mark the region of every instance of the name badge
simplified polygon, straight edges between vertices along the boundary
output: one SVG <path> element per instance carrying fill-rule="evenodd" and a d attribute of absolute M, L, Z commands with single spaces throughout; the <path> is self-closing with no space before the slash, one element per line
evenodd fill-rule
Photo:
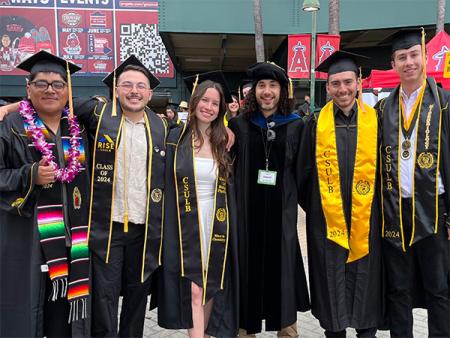
<path fill-rule="evenodd" d="M 258 184 L 275 186 L 276 185 L 276 181 L 277 173 L 276 171 L 263 170 L 259 170 L 258 173 L 258 177 L 257 182 Z"/>

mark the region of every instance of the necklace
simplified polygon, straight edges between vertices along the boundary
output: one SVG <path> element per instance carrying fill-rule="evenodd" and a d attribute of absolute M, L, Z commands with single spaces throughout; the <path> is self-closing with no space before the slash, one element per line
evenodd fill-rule
<path fill-rule="evenodd" d="M 55 161 L 55 158 L 52 152 L 52 146 L 49 145 L 45 139 L 42 129 L 36 124 L 37 114 L 34 108 L 29 100 L 22 100 L 19 105 L 19 112 L 20 114 L 28 125 L 28 130 L 31 134 L 32 141 L 35 148 L 42 154 L 45 164 L 50 165 L 55 171 L 55 179 L 63 183 L 70 183 L 81 170 L 82 166 L 78 158 L 80 154 L 79 146 L 80 129 L 75 116 L 71 116 L 68 113 L 68 109 L 66 106 L 63 111 L 63 116 L 67 116 L 69 125 L 70 137 L 70 146 L 68 152 L 67 166 L 64 168 L 59 168 Z"/>

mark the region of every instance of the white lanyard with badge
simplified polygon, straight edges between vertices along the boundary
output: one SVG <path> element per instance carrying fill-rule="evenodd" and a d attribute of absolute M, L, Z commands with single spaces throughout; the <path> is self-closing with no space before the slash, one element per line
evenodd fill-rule
<path fill-rule="evenodd" d="M 274 186 L 276 185 L 277 172 L 269 170 L 269 158 L 272 144 L 276 137 L 275 131 L 271 129 L 275 124 L 275 122 L 267 122 L 267 130 L 266 137 L 264 137 L 262 128 L 261 133 L 264 148 L 265 158 L 265 170 L 259 169 L 258 172 L 258 177 L 257 182 L 258 184 Z"/>

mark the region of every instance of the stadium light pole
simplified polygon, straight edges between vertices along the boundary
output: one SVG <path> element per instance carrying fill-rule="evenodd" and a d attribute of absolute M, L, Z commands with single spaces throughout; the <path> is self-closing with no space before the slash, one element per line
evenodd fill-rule
<path fill-rule="evenodd" d="M 310 73 L 310 109 L 313 114 L 315 110 L 315 75 L 316 43 L 317 19 L 317 13 L 320 9 L 320 0 L 304 0 L 303 4 L 302 9 L 307 12 L 311 12 L 312 16 L 311 44 L 311 48 Z"/>

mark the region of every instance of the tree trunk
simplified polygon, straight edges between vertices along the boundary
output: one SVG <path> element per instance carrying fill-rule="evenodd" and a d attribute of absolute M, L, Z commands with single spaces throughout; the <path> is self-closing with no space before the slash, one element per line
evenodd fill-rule
<path fill-rule="evenodd" d="M 329 34 L 338 35 L 340 34 L 340 22 L 339 9 L 340 1 L 338 0 L 329 0 L 329 19 L 328 32 Z"/>
<path fill-rule="evenodd" d="M 445 13 L 446 0 L 437 0 L 437 17 L 436 30 L 436 34 L 442 31 L 444 31 Z"/>
<path fill-rule="evenodd" d="M 253 0 L 254 7 L 253 5 L 253 7 L 255 27 L 255 46 L 256 56 L 257 62 L 263 62 L 265 61 L 264 50 L 264 41 L 262 21 L 261 0 Z"/>

